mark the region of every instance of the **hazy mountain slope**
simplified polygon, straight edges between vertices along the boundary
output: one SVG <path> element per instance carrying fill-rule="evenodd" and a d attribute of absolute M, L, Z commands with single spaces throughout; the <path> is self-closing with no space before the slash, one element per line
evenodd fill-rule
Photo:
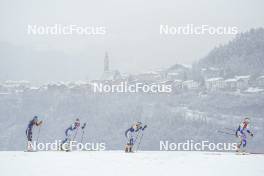
<path fill-rule="evenodd" d="M 213 67 L 222 68 L 230 73 L 237 74 L 259 74 L 264 72 L 264 31 L 263 27 L 258 29 L 252 29 L 248 32 L 237 35 L 235 39 L 229 42 L 228 44 L 214 48 L 207 56 L 201 59 L 199 63 L 200 67 Z"/>

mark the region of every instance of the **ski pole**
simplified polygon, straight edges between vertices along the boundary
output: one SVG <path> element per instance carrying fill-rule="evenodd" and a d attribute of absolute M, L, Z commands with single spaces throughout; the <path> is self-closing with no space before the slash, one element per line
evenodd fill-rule
<path fill-rule="evenodd" d="M 140 146 L 142 138 L 143 138 L 144 133 L 142 131 L 142 135 L 140 137 L 139 142 L 135 151 L 136 152 L 137 152 Z"/>
<path fill-rule="evenodd" d="M 232 131 L 236 131 L 234 129 L 230 128 L 224 128 L 224 129 Z"/>
<path fill-rule="evenodd" d="M 82 131 L 81 142 L 82 144 L 83 141 L 84 131 Z"/>
<path fill-rule="evenodd" d="M 136 143 L 137 140 L 140 133 L 140 131 L 136 136 L 134 143 Z"/>
<path fill-rule="evenodd" d="M 81 143 L 83 142 L 84 134 L 85 133 L 84 128 L 86 127 L 86 123 L 84 123 L 82 127 L 81 126 L 82 130 Z"/>
<path fill-rule="evenodd" d="M 217 130 L 218 133 L 221 133 L 234 136 L 236 135 L 228 132 Z"/>
<path fill-rule="evenodd" d="M 36 143 L 38 144 L 39 137 L 41 128 L 41 125 L 38 130 L 38 135 L 37 136 Z"/>
<path fill-rule="evenodd" d="M 141 132 L 138 132 L 135 138 L 134 143 L 135 145 L 137 140 L 138 138 L 138 137 Z M 134 144 L 132 147 L 133 150 L 134 146 Z"/>
<path fill-rule="evenodd" d="M 147 127 L 147 125 L 146 125 L 141 129 L 143 130 L 139 133 L 143 134 L 140 136 L 139 142 L 135 151 L 137 151 L 138 150 L 141 143 L 141 141 L 143 137 L 144 131 Z"/>
<path fill-rule="evenodd" d="M 78 129 L 76 129 L 74 136 L 72 141 L 74 141 L 77 135 Z"/>
<path fill-rule="evenodd" d="M 27 141 L 26 145 L 27 147 L 26 147 L 28 151 L 28 128 L 26 130 L 26 141 Z"/>

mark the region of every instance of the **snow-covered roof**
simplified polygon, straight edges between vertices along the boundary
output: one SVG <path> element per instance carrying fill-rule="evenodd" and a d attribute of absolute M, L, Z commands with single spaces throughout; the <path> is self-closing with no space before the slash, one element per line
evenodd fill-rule
<path fill-rule="evenodd" d="M 245 91 L 245 92 L 252 93 L 256 93 L 263 92 L 264 90 L 264 89 L 263 89 L 256 87 L 250 87 L 246 90 Z"/>
<path fill-rule="evenodd" d="M 260 76 L 257 78 L 257 80 L 262 79 L 264 79 L 264 75 Z"/>
<path fill-rule="evenodd" d="M 31 82 L 24 80 L 15 81 L 13 80 L 8 80 L 4 82 L 7 84 L 28 84 Z"/>
<path fill-rule="evenodd" d="M 243 76 L 235 76 L 235 77 L 237 80 L 242 79 L 249 79 L 250 77 L 250 75 L 247 75 Z"/>
<path fill-rule="evenodd" d="M 158 72 L 154 71 L 144 71 L 146 72 L 142 72 L 138 75 L 149 74 L 156 74 L 154 75 L 160 74 Z"/>
<path fill-rule="evenodd" d="M 78 85 L 84 85 L 88 83 L 87 81 L 80 80 L 73 82 Z"/>
<path fill-rule="evenodd" d="M 234 78 L 230 78 L 232 79 L 226 79 L 225 82 L 236 82 L 238 80 Z"/>
<path fill-rule="evenodd" d="M 186 64 L 179 64 L 187 68 L 191 69 L 192 67 L 192 65 Z"/>
<path fill-rule="evenodd" d="M 214 81 L 223 80 L 223 78 L 221 77 L 216 77 L 208 79 L 205 81 L 209 82 Z"/>
<path fill-rule="evenodd" d="M 164 81 L 157 82 L 160 84 L 172 83 L 173 81 L 168 80 L 164 80 Z M 155 83 L 154 82 L 154 84 L 155 84 Z"/>
<path fill-rule="evenodd" d="M 169 72 L 168 75 L 170 75 L 175 76 L 180 74 L 176 72 L 175 72 Z"/>
<path fill-rule="evenodd" d="M 33 90 L 37 90 L 41 88 L 37 87 L 33 87 L 33 86 L 28 89 Z"/>
<path fill-rule="evenodd" d="M 184 82 L 181 80 L 174 80 L 174 82 Z"/>
<path fill-rule="evenodd" d="M 184 83 L 182 84 L 186 84 L 196 82 L 193 80 L 187 80 L 182 82 Z"/>

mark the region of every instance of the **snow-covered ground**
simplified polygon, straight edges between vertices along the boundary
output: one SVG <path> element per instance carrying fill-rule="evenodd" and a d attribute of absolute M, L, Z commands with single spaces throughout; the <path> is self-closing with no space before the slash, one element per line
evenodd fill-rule
<path fill-rule="evenodd" d="M 91 152 L 30 152 L 15 152 L 0 152 L 0 175 L 5 176 L 87 176 L 91 175 L 106 176 L 149 176 L 160 176 L 162 175 L 167 176 L 171 175 L 186 176 L 233 176 L 237 175 L 242 176 L 262 176 L 264 173 L 264 169 L 263 165 L 264 161 L 264 155 L 236 155 L 233 153 L 220 153 L 198 152 L 160 152 L 146 151 L 129 154 L 119 151 Z"/>

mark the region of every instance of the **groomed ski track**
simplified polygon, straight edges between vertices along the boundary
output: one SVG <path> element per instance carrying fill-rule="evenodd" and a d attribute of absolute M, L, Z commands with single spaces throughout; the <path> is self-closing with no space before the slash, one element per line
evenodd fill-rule
<path fill-rule="evenodd" d="M 122 151 L 112 151 L 94 152 L 84 151 L 62 152 L 51 151 L 43 152 L 4 151 L 0 152 L 0 171 L 2 176 L 89 176 L 89 175 L 104 176 L 178 176 L 233 176 L 237 175 L 242 176 L 263 176 L 264 172 L 264 154 L 241 155 L 237 155 L 233 153 L 195 152 L 179 152 L 151 151 L 142 151 L 135 153 L 125 153 Z"/>

